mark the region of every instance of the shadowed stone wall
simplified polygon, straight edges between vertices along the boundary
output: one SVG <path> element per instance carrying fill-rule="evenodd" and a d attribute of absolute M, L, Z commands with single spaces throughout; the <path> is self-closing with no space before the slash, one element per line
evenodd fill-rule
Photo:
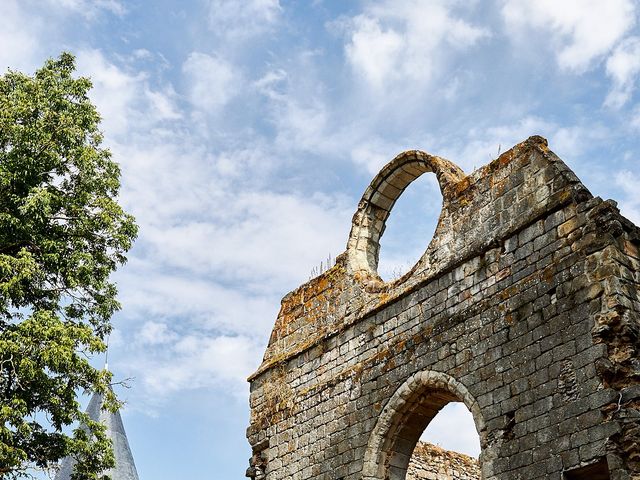
<path fill-rule="evenodd" d="M 481 446 L 480 464 L 482 479 L 528 479 L 597 478 L 580 472 L 596 471 L 613 479 L 640 478 L 640 398 L 639 339 L 640 230 L 620 215 L 614 202 L 595 199 L 541 137 L 532 137 L 468 176 L 449 161 L 417 151 L 404 152 L 383 168 L 366 191 L 355 214 L 346 252 L 339 256 L 334 267 L 285 296 L 261 366 L 251 377 L 251 423 L 246 434 L 254 452 L 247 474 L 254 479 L 404 480 L 410 456 L 425 426 L 450 401 L 462 401 L 473 415 Z M 406 275 L 385 284 L 376 273 L 380 238 L 394 202 L 412 180 L 429 171 L 437 176 L 442 194 L 442 211 L 436 231 L 422 258 Z"/>

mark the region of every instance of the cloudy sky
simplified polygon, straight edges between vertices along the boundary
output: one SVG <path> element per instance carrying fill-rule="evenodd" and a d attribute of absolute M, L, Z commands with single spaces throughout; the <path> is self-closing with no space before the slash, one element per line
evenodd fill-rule
<path fill-rule="evenodd" d="M 531 134 L 542 134 L 595 195 L 617 200 L 624 215 L 640 223 L 640 140 L 640 33 L 638 0 L 488 0 L 301 1 L 277 0 L 1 0 L 0 5 L 0 67 L 30 72 L 65 49 L 76 54 L 79 72 L 93 79 L 92 98 L 102 114 L 106 143 L 122 167 L 122 203 L 136 216 L 141 232 L 127 265 L 116 274 L 123 309 L 114 319 L 109 363 L 117 379 L 134 378 L 130 389 L 119 392 L 127 402 L 124 418 L 141 479 L 241 479 L 250 453 L 243 434 L 248 422 L 246 378 L 259 364 L 281 297 L 306 279 L 319 263 L 344 251 L 353 212 L 364 189 L 378 169 L 402 150 L 418 148 L 451 159 L 469 173 Z M 428 244 L 440 206 L 440 196 L 432 177 L 414 182 L 396 205 L 383 241 L 380 272 L 387 279 L 409 268 Z M 471 451 L 477 439 L 454 409 L 441 424 L 439 442 L 456 437 L 454 448 Z"/>

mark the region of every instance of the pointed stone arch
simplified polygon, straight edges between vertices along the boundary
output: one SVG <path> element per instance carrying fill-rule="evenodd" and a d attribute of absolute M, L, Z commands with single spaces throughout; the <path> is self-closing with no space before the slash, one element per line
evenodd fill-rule
<path fill-rule="evenodd" d="M 412 452 L 422 433 L 429 423 L 446 404 L 453 401 L 463 402 L 472 414 L 479 437 L 482 451 L 480 458 L 481 462 L 487 445 L 485 424 L 479 405 L 463 384 L 445 373 L 427 370 L 413 374 L 399 387 L 383 409 L 370 436 L 364 459 L 362 480 L 404 480 Z"/>

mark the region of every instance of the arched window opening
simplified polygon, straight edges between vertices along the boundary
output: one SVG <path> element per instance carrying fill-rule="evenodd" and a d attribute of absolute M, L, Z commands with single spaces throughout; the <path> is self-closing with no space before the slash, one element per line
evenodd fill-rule
<path fill-rule="evenodd" d="M 406 480 L 424 480 L 438 478 L 445 478 L 453 480 L 471 480 L 480 479 L 479 459 L 480 449 L 480 443 L 472 414 L 462 402 L 452 401 L 444 406 L 429 423 L 423 433 L 411 456 L 407 470 Z"/>
<path fill-rule="evenodd" d="M 422 256 L 434 234 L 442 207 L 442 198 L 436 176 L 431 173 L 425 173 L 408 185 L 396 201 L 386 222 L 384 231 L 380 240 L 380 249 L 378 265 L 378 273 L 384 281 L 391 281 L 396 280 L 410 270 Z"/>
<path fill-rule="evenodd" d="M 412 259 L 405 258 L 399 260 L 393 251 L 407 252 L 412 250 L 423 253 L 430 242 L 430 235 L 425 234 L 426 239 L 419 236 L 419 226 L 422 225 L 432 232 L 436 227 L 444 204 L 442 195 L 448 197 L 454 193 L 452 186 L 458 184 L 465 176 L 461 169 L 445 159 L 416 150 L 411 150 L 400 154 L 385 166 L 366 189 L 354 216 L 351 230 L 347 244 L 347 263 L 349 270 L 363 278 L 377 277 L 388 278 L 403 270 L 403 264 L 410 263 Z M 380 240 L 386 228 L 387 220 L 396 202 L 402 196 L 401 210 L 405 210 L 402 204 L 410 204 L 410 209 L 423 207 L 416 216 L 409 216 L 411 222 L 407 228 L 400 229 L 399 235 L 387 234 L 385 241 L 386 245 L 382 268 L 380 268 Z M 428 200 L 419 194 L 420 199 L 412 201 L 412 191 L 420 192 L 420 185 L 425 185 L 424 189 L 431 193 L 436 193 L 435 184 L 439 186 L 440 194 L 430 195 Z M 434 173 L 436 177 L 429 175 L 410 188 L 406 195 L 402 194 L 413 182 L 426 173 Z M 421 248 L 413 247 L 408 239 L 417 237 Z M 392 221 L 390 230 L 396 230 L 393 224 L 397 219 Z M 432 222 L 424 221 L 432 214 Z"/>
<path fill-rule="evenodd" d="M 396 390 L 383 409 L 370 436 L 364 458 L 363 477 L 369 480 L 423 480 L 437 478 L 447 478 L 451 480 L 482 480 L 483 458 L 491 453 L 486 452 L 486 428 L 480 407 L 465 385 L 443 372 L 426 370 L 413 374 Z M 451 424 L 451 429 L 455 430 L 465 423 L 461 416 L 457 415 L 458 403 L 471 414 L 477 441 L 482 450 L 477 461 L 471 457 L 461 461 L 459 454 L 454 454 L 438 447 L 428 448 L 419 443 L 421 437 L 427 428 L 437 416 L 442 415 L 442 420 Z M 425 449 L 439 453 L 426 462 L 420 472 L 408 473 L 410 462 L 414 453 L 423 453 Z M 451 412 L 456 413 L 455 420 L 451 420 Z M 443 411 L 446 405 L 455 404 Z M 435 424 L 437 431 L 440 420 Z M 452 463 L 453 456 L 458 460 Z M 475 453 L 472 447 L 469 453 Z M 465 432 L 467 436 L 472 432 Z"/>

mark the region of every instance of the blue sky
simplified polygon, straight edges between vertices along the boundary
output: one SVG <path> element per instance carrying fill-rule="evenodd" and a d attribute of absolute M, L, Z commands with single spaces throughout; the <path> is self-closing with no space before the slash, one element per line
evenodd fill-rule
<path fill-rule="evenodd" d="M 79 71 L 94 81 L 92 97 L 103 116 L 105 141 L 122 167 L 122 202 L 137 218 L 141 233 L 127 264 L 116 275 L 123 307 L 114 320 L 109 363 L 117 379 L 133 377 L 131 389 L 120 391 L 127 404 L 123 414 L 141 479 L 242 479 L 250 452 L 243 435 L 248 422 L 246 377 L 258 366 L 282 296 L 305 280 L 321 261 L 344 250 L 353 212 L 364 189 L 379 168 L 403 150 L 417 148 L 451 159 L 469 173 L 531 134 L 542 134 L 595 195 L 617 200 L 625 216 L 640 223 L 640 141 L 640 56 L 639 1 L 627 0 L 368 1 L 200 0 L 1 0 L 0 5 L 0 67 L 30 72 L 64 49 L 76 54 Z M 408 268 L 427 246 L 440 206 L 440 195 L 431 177 L 413 183 L 395 207 L 383 240 L 380 273 L 387 279 Z M 458 438 L 456 448 L 467 449 L 477 440 L 453 410 L 439 428 L 439 442 Z"/>

